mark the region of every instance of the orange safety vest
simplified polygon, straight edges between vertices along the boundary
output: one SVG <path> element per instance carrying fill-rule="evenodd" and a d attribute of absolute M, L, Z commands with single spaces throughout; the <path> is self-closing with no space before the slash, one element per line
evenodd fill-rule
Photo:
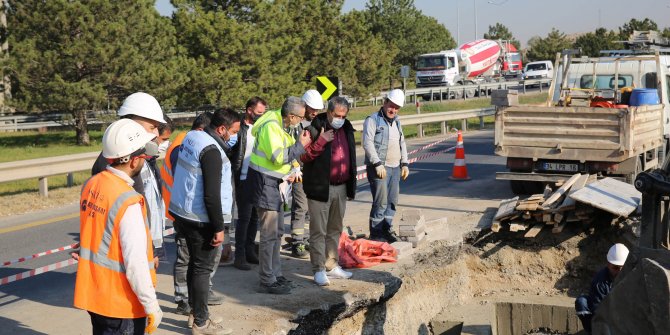
<path fill-rule="evenodd" d="M 174 217 L 168 212 L 169 204 L 170 206 L 171 193 L 174 180 L 174 172 L 172 164 L 170 160 L 171 155 L 173 151 L 179 147 L 182 143 L 187 133 L 188 132 L 182 132 L 177 135 L 174 140 L 166 151 L 165 158 L 161 167 L 160 172 L 163 181 L 162 186 L 162 195 L 166 210 L 165 216 L 169 219 L 174 221 Z"/>
<path fill-rule="evenodd" d="M 120 240 L 120 222 L 128 207 L 140 203 L 142 210 L 147 239 L 147 260 L 154 288 L 156 284 L 156 277 L 153 260 L 153 249 L 143 196 L 138 193 L 121 178 L 106 170 L 88 179 L 82 190 L 80 205 L 80 255 L 75 284 L 74 303 L 75 307 L 108 317 L 121 318 L 138 318 L 146 316 L 145 310 L 132 289 L 126 277 L 125 269 Z"/>

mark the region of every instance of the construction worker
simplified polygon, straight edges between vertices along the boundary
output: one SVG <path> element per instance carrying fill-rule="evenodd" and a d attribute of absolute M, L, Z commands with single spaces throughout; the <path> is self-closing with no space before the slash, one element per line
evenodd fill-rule
<path fill-rule="evenodd" d="M 329 278 L 349 279 L 353 274 L 343 270 L 339 265 L 338 246 L 343 227 L 343 221 L 347 200 L 353 200 L 356 193 L 356 159 L 354 129 L 350 122 L 346 119 L 350 107 L 348 101 L 341 97 L 334 97 L 329 100 L 326 113 L 317 115 L 309 128 L 314 142 L 306 149 L 306 153 L 301 157 L 304 163 L 304 189 L 308 199 L 310 215 L 310 256 L 315 283 L 320 286 L 329 285 Z"/>
<path fill-rule="evenodd" d="M 397 241 L 397 236 L 393 230 L 392 223 L 398 201 L 400 176 L 404 181 L 409 174 L 408 161 L 405 139 L 398 113 L 400 109 L 404 104 L 405 96 L 403 90 L 395 89 L 390 91 L 380 110 L 369 116 L 364 121 L 362 141 L 365 154 L 365 163 L 373 201 L 369 219 L 370 239 L 392 243 Z"/>
<path fill-rule="evenodd" d="M 309 253 L 306 249 L 304 234 L 305 234 L 305 223 L 308 213 L 308 201 L 304 191 L 302 182 L 295 182 L 292 186 L 291 222 L 290 226 L 292 239 L 291 246 L 291 256 L 298 258 L 305 258 L 309 257 Z M 301 99 L 305 104 L 305 117 L 296 127 L 292 128 L 290 132 L 294 139 L 298 140 L 302 131 L 310 125 L 313 119 L 324 107 L 323 100 L 319 92 L 313 89 L 305 92 Z"/>
<path fill-rule="evenodd" d="M 583 294 L 578 297 L 575 302 L 576 311 L 584 329 L 587 333 L 591 334 L 591 321 L 600 304 L 609 293 L 611 291 L 614 280 L 621 270 L 628 256 L 629 252 L 628 248 L 622 244 L 618 243 L 609 248 L 607 255 L 607 265 L 596 273 L 592 281 L 588 295 Z"/>
<path fill-rule="evenodd" d="M 175 229 L 185 237 L 189 255 L 187 275 L 188 298 L 193 313 L 188 322 L 192 327 L 192 334 L 230 334 L 232 330 L 223 327 L 216 317 L 210 316 L 207 302 L 209 291 L 209 280 L 218 259 L 220 247 L 224 241 L 224 225 L 231 222 L 233 197 L 231 164 L 224 150 L 233 142 L 240 127 L 240 115 L 230 109 L 219 109 L 213 113 L 210 125 L 202 131 L 192 130 L 187 134 L 182 143 L 174 173 L 174 180 L 169 210 L 175 221 Z"/>
<path fill-rule="evenodd" d="M 155 158 L 150 158 L 145 161 L 140 174 L 134 177 L 134 183 L 133 188 L 145 197 L 151 233 L 155 248 L 160 248 L 162 245 L 162 236 L 164 228 L 165 214 L 165 206 L 162 199 L 160 181 L 160 176 L 157 169 L 155 169 L 150 161 Z M 117 112 L 118 116 L 123 119 L 130 119 L 141 125 L 148 132 L 158 136 L 160 126 L 167 123 L 161 108 L 157 100 L 152 96 L 146 93 L 138 92 L 130 95 L 125 99 Z M 106 169 L 107 163 L 101 153 L 96 161 L 92 169 L 92 176 Z M 158 267 L 158 257 L 155 257 L 155 266 Z M 154 255 L 162 253 L 160 250 L 155 250 Z"/>
<path fill-rule="evenodd" d="M 176 257 L 173 269 L 173 274 L 175 303 L 177 303 L 176 313 L 188 316 L 192 313 L 188 300 L 187 272 L 189 260 L 190 259 L 185 238 L 177 228 L 175 234 L 176 250 Z M 177 164 L 179 149 L 187 132 L 180 132 L 176 137 L 169 147 L 166 152 L 165 159 L 161 169 L 163 199 L 167 209 L 170 203 L 173 181 L 173 171 Z M 208 305 L 219 305 L 223 303 L 223 295 L 213 289 L 212 280 L 218 266 L 215 265 L 211 275 L 209 285 L 210 289 L 208 297 Z M 210 124 L 212 112 L 206 112 L 197 116 L 192 125 L 191 130 L 202 130 Z M 174 219 L 170 213 L 166 211 L 167 218 L 174 224 Z"/>
<path fill-rule="evenodd" d="M 156 277 L 153 262 L 154 257 L 143 196 L 133 189 L 134 177 L 139 175 L 146 159 L 157 154 L 157 145 L 152 141 L 156 136 L 147 132 L 138 123 L 124 118 L 111 124 L 103 135 L 103 155 L 109 164 L 106 169 L 87 180 L 82 188 L 80 204 L 80 252 L 74 294 L 74 306 L 89 312 L 94 334 L 136 334 L 153 333 L 161 322 L 163 314 L 158 303 L 155 291 Z"/>
<path fill-rule="evenodd" d="M 256 233 L 258 229 L 258 215 L 250 200 L 251 190 L 247 185 L 247 175 L 252 151 L 255 141 L 252 131 L 255 121 L 265 113 L 267 106 L 266 101 L 259 97 L 253 97 L 246 102 L 244 118 L 240 130 L 238 138 L 238 144 L 235 148 L 232 160 L 233 171 L 235 183 L 237 212 L 238 216 L 235 227 L 235 253 L 233 266 L 238 269 L 246 271 L 251 269 L 250 264 L 259 264 L 258 255 L 255 246 Z"/>
<path fill-rule="evenodd" d="M 251 191 L 250 202 L 256 209 L 261 222 L 259 259 L 260 291 L 273 294 L 290 294 L 292 284 L 282 275 L 280 259 L 281 237 L 283 233 L 283 205 L 288 197 L 290 186 L 297 176 L 292 173 L 292 162 L 296 161 L 305 152 L 304 147 L 312 143 L 308 132 L 303 132 L 297 142 L 285 130 L 283 125 L 296 126 L 304 117 L 305 105 L 299 97 L 288 97 L 282 105 L 281 111 L 269 111 L 263 114 L 254 124 L 252 134 L 255 138 L 255 144 L 252 150 L 247 178 L 247 185 Z"/>

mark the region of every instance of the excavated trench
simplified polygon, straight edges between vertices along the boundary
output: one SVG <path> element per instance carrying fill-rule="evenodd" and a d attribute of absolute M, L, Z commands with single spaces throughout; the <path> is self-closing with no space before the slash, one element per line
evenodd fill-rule
<path fill-rule="evenodd" d="M 604 264 L 604 255 L 611 244 L 624 241 L 620 228 L 607 226 L 583 231 L 581 227 L 558 234 L 550 234 L 531 240 L 512 234 L 472 233 L 456 246 L 445 241 L 434 241 L 414 251 L 410 262 L 377 280 L 385 286 L 382 294 L 366 297 L 345 297 L 344 302 L 309 311 L 291 321 L 299 325 L 288 334 L 460 334 L 460 330 L 467 334 L 490 334 L 495 327 L 498 334 L 506 334 L 503 328 L 515 329 L 513 334 L 554 334 L 573 333 L 580 327 L 570 305 L 575 297 L 588 287 L 592 274 Z M 519 313 L 537 316 L 536 328 L 530 324 L 519 325 Z"/>

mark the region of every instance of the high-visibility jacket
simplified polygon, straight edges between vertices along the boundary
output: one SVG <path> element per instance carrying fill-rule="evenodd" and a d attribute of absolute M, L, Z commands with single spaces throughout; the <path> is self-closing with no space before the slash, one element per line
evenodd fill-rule
<path fill-rule="evenodd" d="M 182 143 L 187 133 L 185 132 L 181 132 L 176 136 L 174 140 L 166 151 L 165 158 L 161 167 L 160 172 L 163 181 L 162 186 L 162 195 L 166 210 L 165 213 L 166 217 L 173 221 L 174 221 L 174 217 L 170 214 L 168 210 L 170 202 L 174 177 L 174 168 L 170 159 L 171 156 L 174 150 L 178 148 Z"/>
<path fill-rule="evenodd" d="M 156 286 L 156 279 L 152 242 L 147 219 L 144 198 L 122 179 L 108 171 L 104 171 L 90 178 L 83 187 L 80 204 L 80 256 L 77 272 L 74 296 L 74 306 L 103 316 L 119 318 L 138 318 L 146 316 L 145 310 L 132 289 L 126 277 L 124 262 L 120 241 L 120 222 L 129 206 L 139 203 L 142 207 L 143 217 L 147 235 L 147 260 L 153 285 Z"/>
<path fill-rule="evenodd" d="M 184 219 L 204 223 L 211 222 L 204 199 L 204 181 L 200 161 L 201 154 L 207 147 L 215 147 L 219 152 L 222 158 L 221 185 L 221 206 L 225 222 L 232 222 L 232 166 L 223 149 L 212 136 L 205 131 L 192 130 L 188 132 L 183 142 L 175 171 L 173 189 L 169 210 L 174 214 Z"/>
<path fill-rule="evenodd" d="M 252 131 L 255 141 L 250 159 L 250 163 L 249 167 L 261 173 L 277 178 L 282 178 L 291 171 L 291 167 L 288 155 L 288 148 L 295 144 L 295 139 L 283 129 L 281 113 L 278 111 L 268 111 L 255 121 Z"/>

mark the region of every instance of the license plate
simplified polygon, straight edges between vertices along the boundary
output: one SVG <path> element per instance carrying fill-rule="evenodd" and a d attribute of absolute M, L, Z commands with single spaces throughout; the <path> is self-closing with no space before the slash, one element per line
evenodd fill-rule
<path fill-rule="evenodd" d="M 578 164 L 553 163 L 543 163 L 544 170 L 555 171 L 576 172 L 578 172 Z"/>

